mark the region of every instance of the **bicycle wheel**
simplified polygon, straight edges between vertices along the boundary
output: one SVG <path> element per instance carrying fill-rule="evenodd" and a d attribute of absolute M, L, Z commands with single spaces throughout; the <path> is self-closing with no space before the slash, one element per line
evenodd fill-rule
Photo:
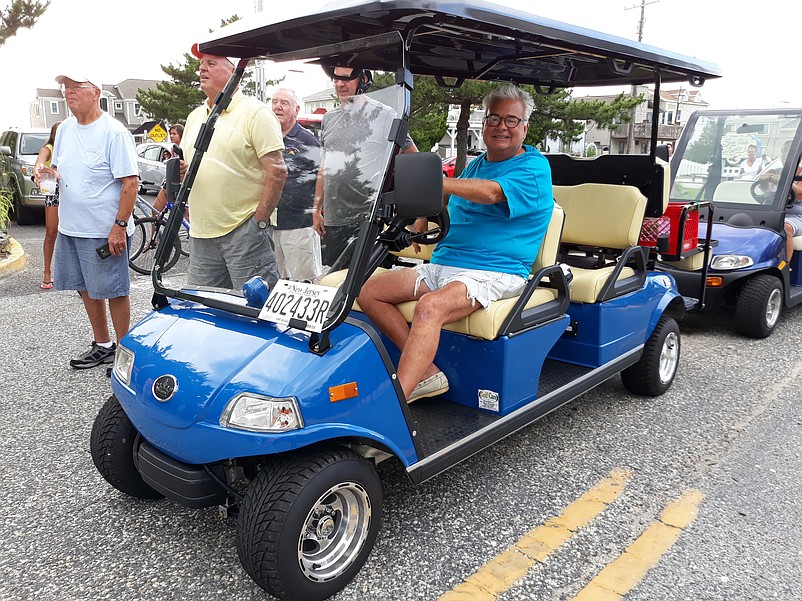
<path fill-rule="evenodd" d="M 136 226 L 129 245 L 129 266 L 133 267 L 134 264 L 139 256 L 143 251 L 145 245 L 149 238 L 149 230 L 145 230 L 145 225 L 140 222 L 143 217 L 135 216 L 134 225 Z"/>
<path fill-rule="evenodd" d="M 186 257 L 190 256 L 189 255 L 189 229 L 183 225 L 179 228 L 178 238 L 181 244 L 180 246 L 181 254 Z"/>
<path fill-rule="evenodd" d="M 139 248 L 139 252 L 129 255 L 129 264 L 132 269 L 140 274 L 147 275 L 151 273 L 155 261 L 156 253 L 163 228 L 163 224 L 160 219 L 152 217 L 144 217 L 135 220 L 135 239 L 138 235 L 143 237 L 142 244 L 138 247 L 132 241 L 132 250 Z M 163 272 L 170 270 L 178 261 L 181 255 L 180 240 L 176 237 L 168 259 L 163 268 Z"/>

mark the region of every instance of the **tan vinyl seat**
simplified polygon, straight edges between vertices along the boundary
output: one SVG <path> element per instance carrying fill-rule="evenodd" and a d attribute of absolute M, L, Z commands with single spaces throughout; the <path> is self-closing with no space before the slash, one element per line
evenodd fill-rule
<path fill-rule="evenodd" d="M 497 339 L 500 328 L 517 302 L 518 296 L 493 302 L 487 310 L 480 308 L 462 320 L 445 325 L 443 329 L 489 340 Z M 534 274 L 538 269 L 556 264 L 564 215 L 562 208 L 555 204 L 549 225 L 537 257 L 531 269 Z M 534 292 L 524 308 L 529 309 L 557 299 L 557 290 L 539 286 Z M 345 278 L 347 269 L 329 274 L 322 279 L 321 284 L 331 286 L 339 286 Z M 412 322 L 417 301 L 408 301 L 396 305 L 409 324 Z M 353 309 L 361 311 L 357 301 Z M 384 269 L 377 269 L 375 273 L 381 273 Z"/>
<path fill-rule="evenodd" d="M 646 207 L 647 198 L 634 186 L 590 183 L 569 186 L 554 186 L 555 199 L 565 212 L 565 221 L 562 238 L 563 243 L 606 249 L 626 249 L 637 245 Z M 615 263 L 594 269 L 572 266 L 573 279 L 570 296 L 573 302 L 594 303 L 598 301 L 600 293 L 616 268 Z M 616 281 L 621 281 L 634 276 L 636 272 L 630 267 L 622 267 Z"/>

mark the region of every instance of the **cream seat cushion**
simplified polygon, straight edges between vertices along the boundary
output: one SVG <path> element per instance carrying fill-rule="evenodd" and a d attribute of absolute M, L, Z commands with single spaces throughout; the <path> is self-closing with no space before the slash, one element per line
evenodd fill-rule
<path fill-rule="evenodd" d="M 562 242 L 597 247 L 624 249 L 638 244 L 646 206 L 646 199 L 635 186 L 587 183 L 570 186 L 554 186 L 555 199 L 565 212 L 565 221 L 562 238 Z"/>
<path fill-rule="evenodd" d="M 572 267 L 571 269 L 573 277 L 570 294 L 572 302 L 591 303 L 596 302 L 603 287 L 612 274 L 615 266 L 609 266 L 597 269 L 588 269 Z M 624 267 L 616 281 L 620 281 L 636 274 L 631 267 Z"/>
<path fill-rule="evenodd" d="M 555 198 L 565 211 L 565 222 L 561 242 L 604 248 L 625 249 L 638 244 L 641 229 L 646 206 L 646 198 L 635 186 L 590 183 L 569 186 L 554 186 Z M 572 302 L 595 303 L 602 289 L 614 270 L 614 265 L 595 269 L 572 267 L 573 278 L 570 295 Z M 633 276 L 635 272 L 631 267 L 623 267 L 617 281 Z"/>

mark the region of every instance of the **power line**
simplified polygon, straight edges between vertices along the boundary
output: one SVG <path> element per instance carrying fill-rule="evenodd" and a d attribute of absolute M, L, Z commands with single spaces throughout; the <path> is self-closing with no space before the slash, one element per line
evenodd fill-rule
<path fill-rule="evenodd" d="M 640 8 L 640 16 L 638 30 L 638 42 L 642 42 L 642 38 L 645 21 L 645 6 L 659 2 L 659 0 L 651 0 L 648 2 L 645 0 L 641 0 L 640 5 L 634 5 L 629 7 L 625 7 L 625 10 L 629 10 L 633 9 Z"/>
<path fill-rule="evenodd" d="M 641 0 L 640 5 L 634 5 L 630 7 L 625 7 L 625 10 L 640 8 L 640 16 L 638 28 L 638 42 L 642 41 L 643 32 L 645 20 L 645 9 L 647 5 L 656 3 L 660 0 Z M 628 125 L 627 142 L 625 151 L 628 155 L 634 152 L 634 119 L 637 108 L 633 108 L 632 116 L 633 116 Z M 637 97 L 637 86 L 632 84 L 631 91 L 631 97 Z"/>

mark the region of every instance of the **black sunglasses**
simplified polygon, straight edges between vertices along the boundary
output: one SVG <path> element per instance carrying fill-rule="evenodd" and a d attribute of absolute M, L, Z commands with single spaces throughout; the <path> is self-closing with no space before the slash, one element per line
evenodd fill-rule
<path fill-rule="evenodd" d="M 337 81 L 352 81 L 362 76 L 362 70 L 354 70 L 351 75 L 337 75 L 332 72 L 330 76 L 332 80 Z"/>

